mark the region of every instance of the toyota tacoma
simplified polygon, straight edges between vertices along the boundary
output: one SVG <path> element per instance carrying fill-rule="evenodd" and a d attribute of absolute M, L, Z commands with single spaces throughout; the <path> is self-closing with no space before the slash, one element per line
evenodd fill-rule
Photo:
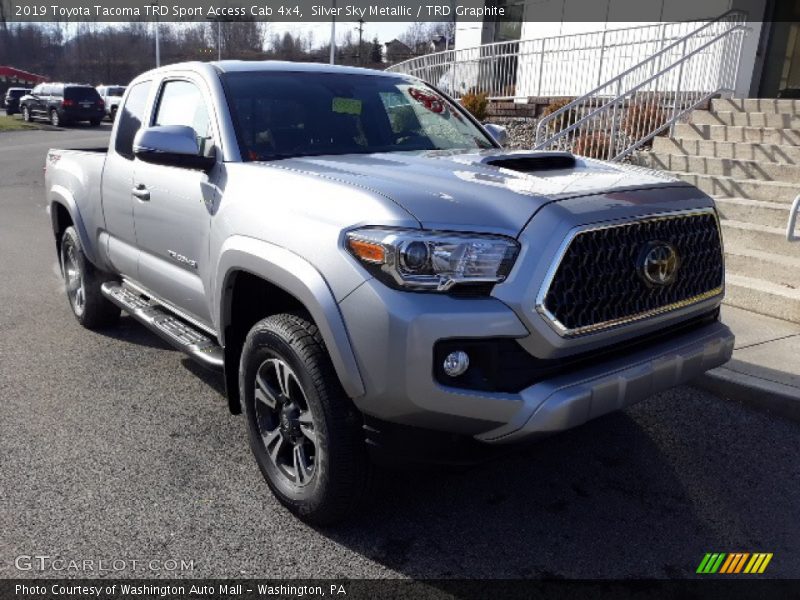
<path fill-rule="evenodd" d="M 243 412 L 252 452 L 272 492 L 291 511 L 310 522 L 332 522 L 358 507 L 366 497 L 375 459 L 387 448 L 411 455 L 432 440 L 467 441 L 464 447 L 495 447 L 565 430 L 694 378 L 729 359 L 735 338 L 718 317 L 724 290 L 724 267 L 719 224 L 713 201 L 693 186 L 651 171 L 555 152 L 503 151 L 501 127 L 481 124 L 439 90 L 409 76 L 361 69 L 291 63 L 224 61 L 171 65 L 139 75 L 126 90 L 107 148 L 49 151 L 46 158 L 46 192 L 56 246 L 72 313 L 88 330 L 113 326 L 123 311 L 207 367 L 223 372 L 230 411 Z"/>

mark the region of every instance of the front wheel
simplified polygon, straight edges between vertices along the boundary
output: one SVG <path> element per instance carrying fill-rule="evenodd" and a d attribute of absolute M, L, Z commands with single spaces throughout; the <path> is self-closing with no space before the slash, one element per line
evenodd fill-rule
<path fill-rule="evenodd" d="M 340 385 L 317 327 L 304 317 L 293 314 L 278 314 L 260 321 L 249 332 L 242 353 L 239 374 L 240 395 L 244 408 L 251 447 L 259 467 L 270 488 L 279 501 L 300 518 L 316 524 L 325 524 L 340 520 L 359 507 L 367 499 L 371 470 L 363 437 L 361 416 Z"/>
<path fill-rule="evenodd" d="M 103 296 L 101 290 L 102 283 L 112 278 L 96 268 L 86 257 L 82 249 L 76 230 L 72 227 L 68 227 L 63 233 L 60 250 L 61 267 L 64 277 L 69 304 L 76 319 L 85 327 L 89 329 L 98 329 L 116 324 L 120 316 L 120 309 Z"/>
<path fill-rule="evenodd" d="M 31 122 L 32 120 L 30 110 L 27 106 L 23 106 L 22 111 L 22 115 L 23 121 L 27 122 Z"/>
<path fill-rule="evenodd" d="M 60 123 L 60 118 L 56 109 L 51 109 L 50 114 L 50 122 L 54 127 L 58 127 Z"/>

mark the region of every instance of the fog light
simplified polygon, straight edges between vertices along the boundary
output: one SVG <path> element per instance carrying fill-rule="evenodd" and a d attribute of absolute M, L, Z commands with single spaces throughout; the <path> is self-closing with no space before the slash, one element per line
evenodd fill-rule
<path fill-rule="evenodd" d="M 462 351 L 456 351 L 447 355 L 444 361 L 443 366 L 444 372 L 451 377 L 456 377 L 462 375 L 469 368 L 469 358 L 466 352 Z"/>

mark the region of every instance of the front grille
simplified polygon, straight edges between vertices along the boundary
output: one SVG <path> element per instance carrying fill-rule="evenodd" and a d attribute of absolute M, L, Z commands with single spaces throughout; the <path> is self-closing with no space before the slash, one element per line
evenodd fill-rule
<path fill-rule="evenodd" d="M 704 211 L 666 215 L 615 225 L 590 228 L 576 233 L 569 242 L 538 308 L 556 327 L 562 335 L 575 335 L 603 329 L 688 305 L 721 294 L 723 284 L 723 267 L 722 250 L 717 219 L 712 209 Z M 641 264 L 642 250 L 655 241 L 672 244 L 679 258 L 678 271 L 673 281 L 665 285 L 654 285 L 643 278 Z"/>

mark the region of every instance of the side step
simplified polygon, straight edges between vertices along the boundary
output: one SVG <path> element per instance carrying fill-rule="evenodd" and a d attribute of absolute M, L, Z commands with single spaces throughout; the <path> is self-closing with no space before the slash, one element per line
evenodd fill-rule
<path fill-rule="evenodd" d="M 206 367 L 216 370 L 222 370 L 224 362 L 222 348 L 209 336 L 170 313 L 165 309 L 122 284 L 107 281 L 100 287 L 105 297 L 144 325 L 153 332 Z"/>

